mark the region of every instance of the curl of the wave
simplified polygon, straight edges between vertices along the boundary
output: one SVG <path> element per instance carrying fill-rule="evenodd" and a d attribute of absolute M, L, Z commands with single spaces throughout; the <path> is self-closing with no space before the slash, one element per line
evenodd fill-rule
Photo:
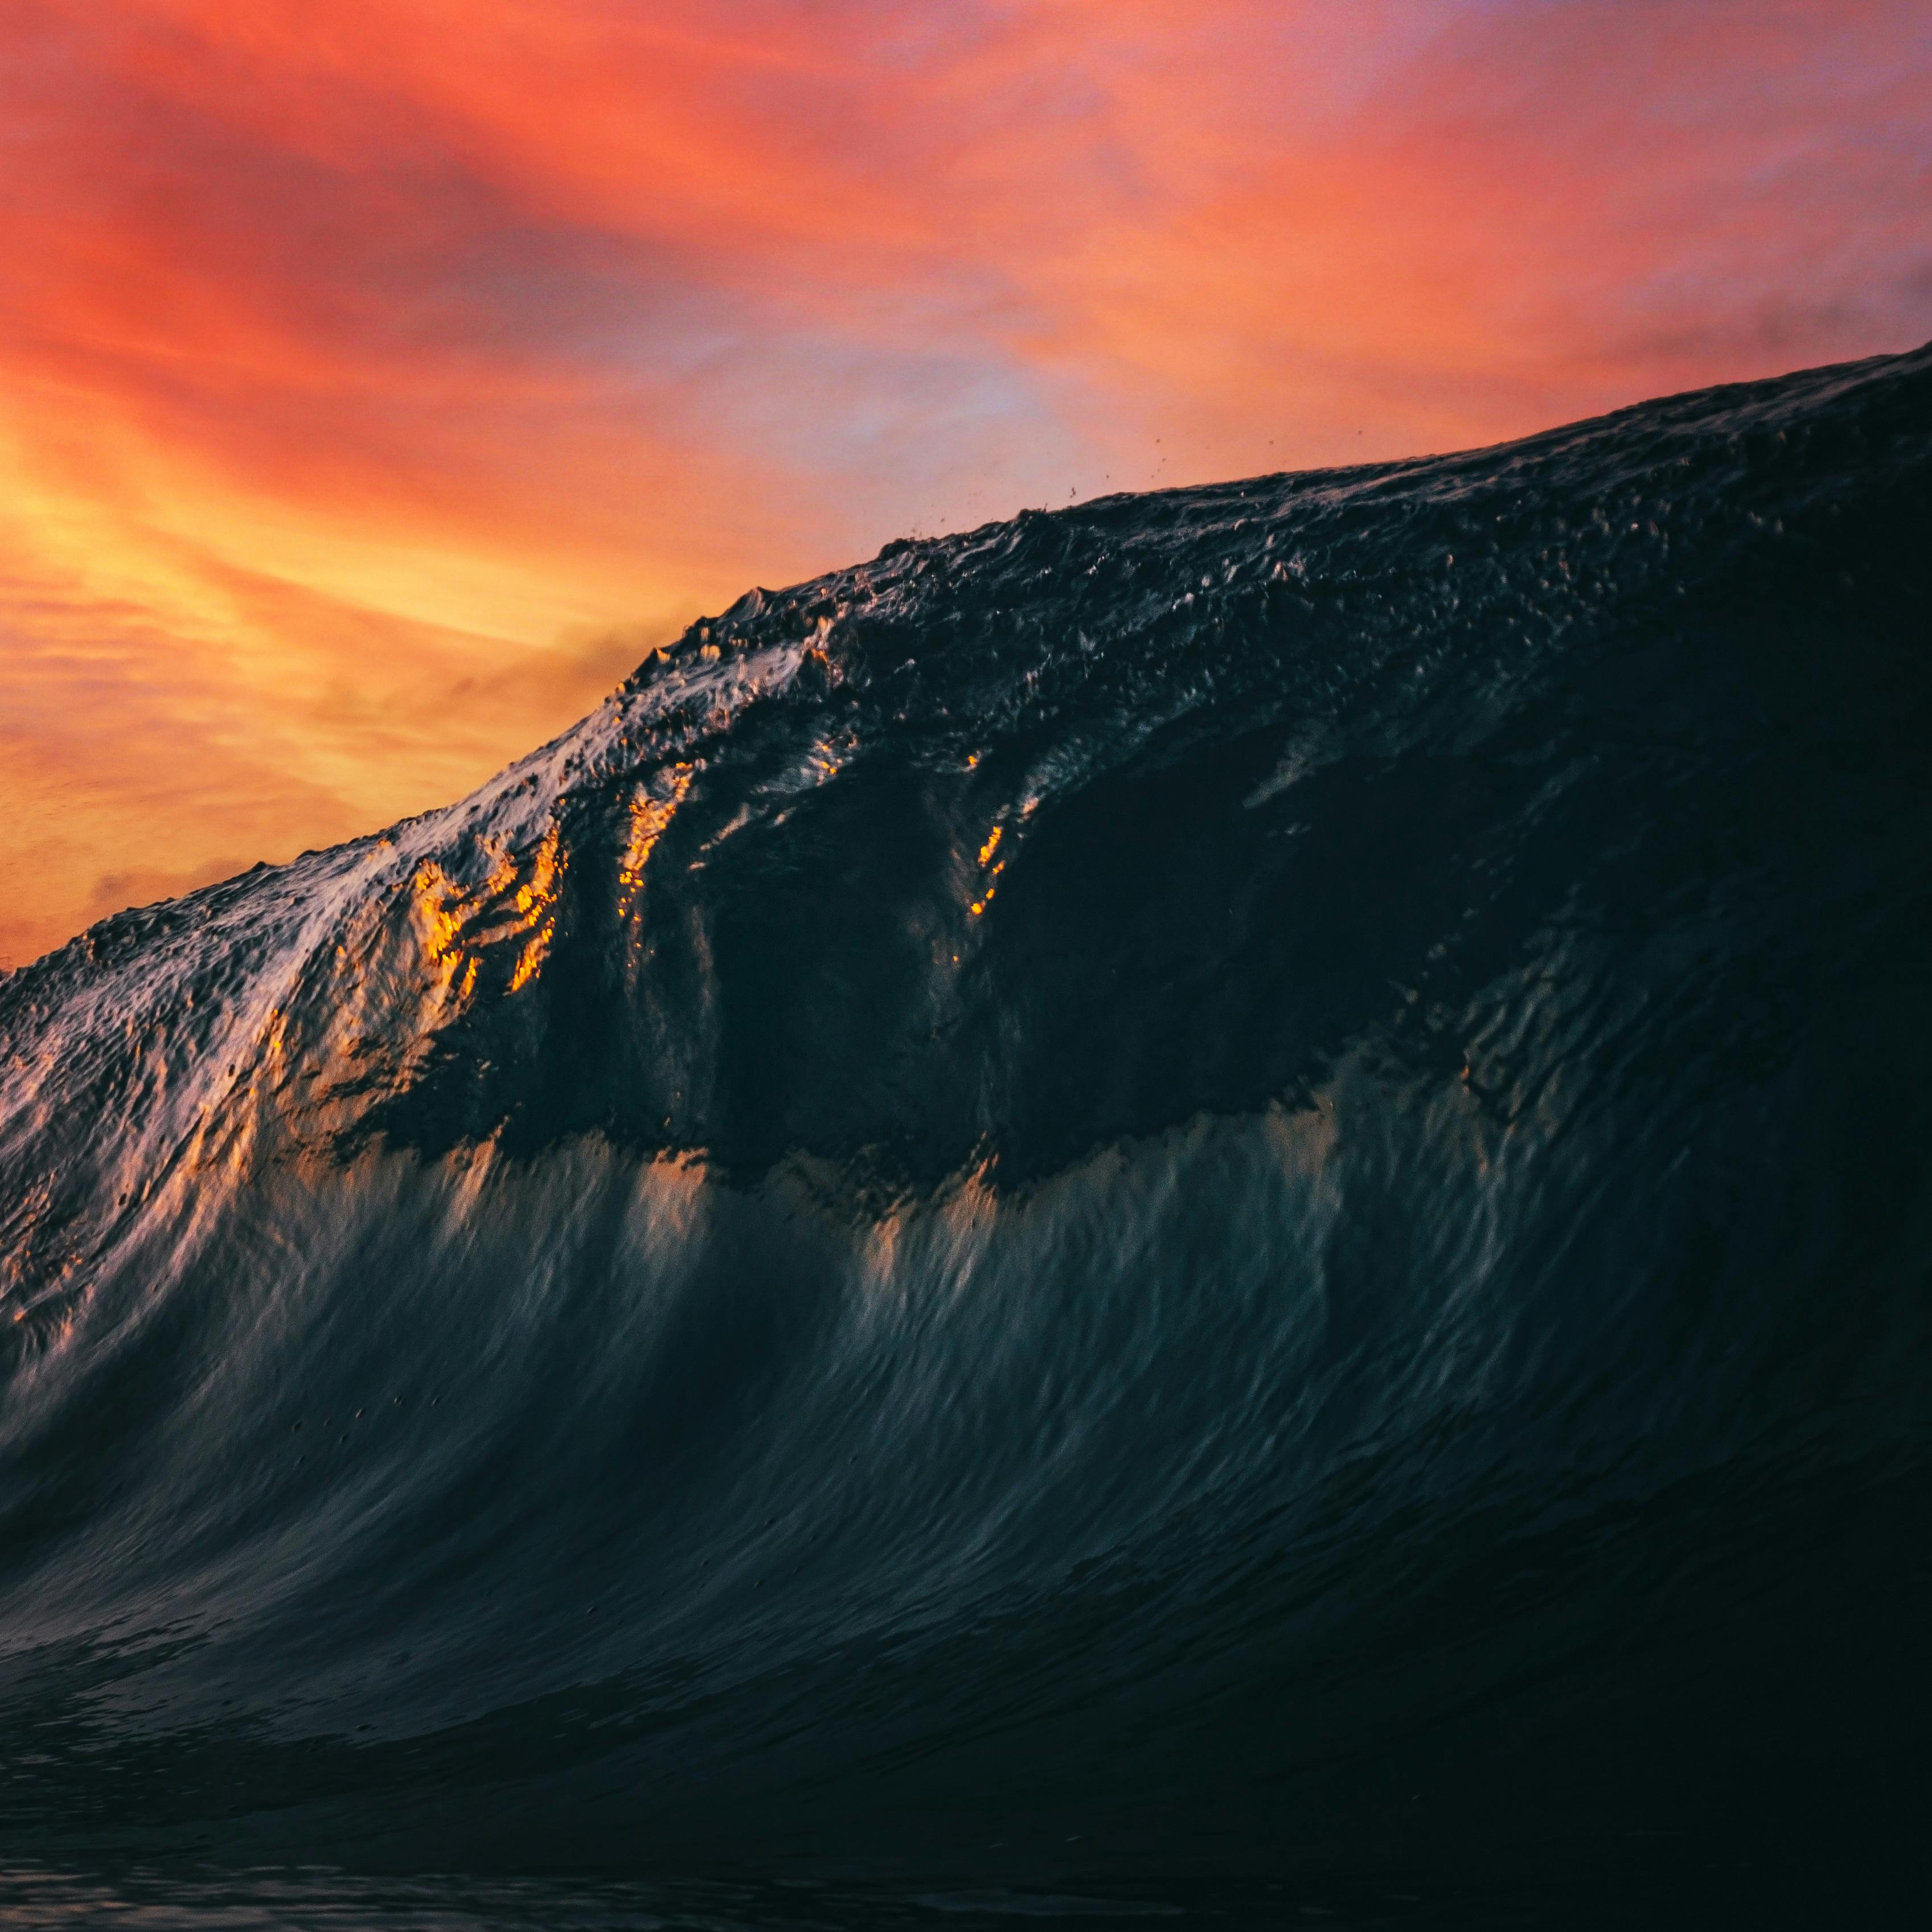
<path fill-rule="evenodd" d="M 918 544 L 696 625 L 575 728 L 448 810 L 102 925 L 0 983 L 0 1563 L 10 1843 L 164 1848 L 208 1842 L 393 1862 L 760 1862 L 946 1876 L 1257 1871 L 1310 1861 L 1431 1870 L 1736 1843 L 1800 1802 L 1815 1827 L 1883 1838 L 1916 1780 L 1931 1409 L 1928 1028 L 1932 356 L 1925 352 L 1648 406 L 1492 452 L 1105 501 Z"/>

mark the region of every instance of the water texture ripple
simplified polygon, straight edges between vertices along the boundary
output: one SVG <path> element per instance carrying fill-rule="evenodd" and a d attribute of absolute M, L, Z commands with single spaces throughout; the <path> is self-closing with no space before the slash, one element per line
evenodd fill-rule
<path fill-rule="evenodd" d="M 74 1873 L 208 1858 L 279 1871 L 590 1873 L 700 1888 L 622 1905 L 634 1922 L 696 1923 L 738 1876 L 768 1888 L 706 1922 L 788 1922 L 778 1882 L 846 1886 L 836 1920 L 1402 1912 L 1503 1884 L 1607 1888 L 1882 1866 L 1922 1826 L 1932 1591 L 1932 351 L 1664 401 L 1489 452 L 1100 502 L 923 542 L 786 592 L 755 591 L 652 658 L 584 722 L 448 809 L 103 924 L 0 982 L 0 1854 L 33 1898 L 101 1897 Z M 380 1882 L 316 1878 L 309 1916 L 333 1924 Z"/>

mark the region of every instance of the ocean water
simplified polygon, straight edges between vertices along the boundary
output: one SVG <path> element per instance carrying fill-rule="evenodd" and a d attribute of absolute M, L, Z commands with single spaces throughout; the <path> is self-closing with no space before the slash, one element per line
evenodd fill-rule
<path fill-rule="evenodd" d="M 0 1905 L 13 1923 L 204 1926 L 946 1925 L 1001 1921 L 1618 1924 L 1910 1898 L 1922 1877 L 1932 1669 L 1932 351 L 1671 400 L 1479 454 L 1102 501 L 921 543 L 696 625 L 575 728 L 447 810 L 104 924 L 0 982 Z"/>

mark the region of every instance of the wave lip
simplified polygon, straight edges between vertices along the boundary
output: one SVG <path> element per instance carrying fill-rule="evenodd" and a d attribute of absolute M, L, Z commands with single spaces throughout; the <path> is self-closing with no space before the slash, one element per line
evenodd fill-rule
<path fill-rule="evenodd" d="M 901 1898 L 1167 1900 L 1209 1874 L 1406 1870 L 1437 1889 L 1490 1874 L 1713 1870 L 1793 1856 L 1790 1820 L 1880 1862 L 1918 1796 L 1928 1468 L 1928 952 L 1932 351 L 1665 401 L 1493 452 L 1102 502 L 918 544 L 696 625 L 575 728 L 446 811 L 103 925 L 0 983 L 1 1691 L 12 1749 L 0 1845 L 146 1852 L 194 1844 L 368 1864 L 832 1871 L 904 1882 Z"/>

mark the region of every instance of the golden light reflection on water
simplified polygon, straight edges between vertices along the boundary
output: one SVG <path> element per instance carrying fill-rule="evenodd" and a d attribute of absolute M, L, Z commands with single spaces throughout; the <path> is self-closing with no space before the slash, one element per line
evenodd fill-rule
<path fill-rule="evenodd" d="M 540 842 L 531 880 L 518 890 L 515 902 L 518 912 L 530 936 L 522 949 L 510 983 L 510 992 L 518 992 L 534 976 L 547 957 L 554 938 L 561 878 L 567 862 L 562 854 L 559 830 L 553 825 Z"/>
<path fill-rule="evenodd" d="M 976 860 L 982 875 L 977 896 L 969 904 L 970 916 L 976 918 L 982 916 L 998 891 L 994 882 L 1005 868 L 1006 860 L 996 857 L 1004 834 L 1004 826 L 995 824 L 979 850 Z"/>
<path fill-rule="evenodd" d="M 518 956 L 508 985 L 512 992 L 527 984 L 539 970 L 555 939 L 558 902 L 568 862 L 557 826 L 550 826 L 537 848 L 526 878 L 513 854 L 503 853 L 482 886 L 467 889 L 435 860 L 422 862 L 412 878 L 412 902 L 426 962 L 440 985 L 459 1004 L 468 1003 L 477 988 L 483 950 L 507 943 L 518 943 Z"/>
<path fill-rule="evenodd" d="M 657 797 L 641 787 L 632 800 L 628 838 L 618 874 L 623 910 L 628 914 L 642 884 L 644 865 L 684 799 L 694 775 L 694 766 L 681 763 L 670 768 L 670 791 L 668 797 Z"/>
<path fill-rule="evenodd" d="M 517 993 L 539 975 L 555 944 L 565 878 L 570 860 L 557 826 L 551 825 L 533 851 L 522 857 L 507 848 L 496 853 L 491 871 L 480 884 L 467 886 L 436 859 L 423 860 L 412 874 L 410 901 L 424 960 L 442 996 L 462 1007 L 476 994 L 489 952 L 512 945 L 517 949 L 506 990 Z M 633 910 L 647 862 L 689 790 L 698 767 L 694 762 L 670 766 L 649 786 L 640 786 L 630 801 L 626 843 L 616 868 L 620 909 L 626 916 Z"/>
<path fill-rule="evenodd" d="M 434 861 L 426 861 L 418 867 L 413 880 L 416 908 L 424 928 L 423 945 L 427 958 L 446 980 L 453 975 L 461 953 L 461 890 Z"/>

